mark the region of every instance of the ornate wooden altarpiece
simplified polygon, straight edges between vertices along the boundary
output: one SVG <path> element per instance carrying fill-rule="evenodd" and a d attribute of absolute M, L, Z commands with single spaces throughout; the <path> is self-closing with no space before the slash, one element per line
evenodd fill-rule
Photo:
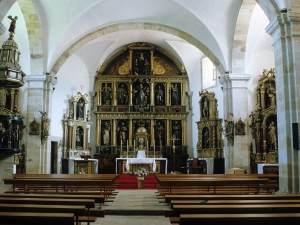
<path fill-rule="evenodd" d="M 176 146 L 176 154 L 183 158 L 188 158 L 187 154 L 186 131 L 186 89 L 187 76 L 185 70 L 178 60 L 163 49 L 148 43 L 132 43 L 116 53 L 103 64 L 99 70 L 95 79 L 96 85 L 95 109 L 94 113 L 96 116 L 96 153 L 95 158 L 98 157 L 99 163 L 99 173 L 112 172 L 112 155 L 118 158 L 136 157 L 136 150 L 145 150 L 147 157 L 161 157 L 170 158 L 168 164 L 173 171 L 172 158 L 173 146 L 171 138 L 176 136 L 175 148 Z M 178 170 L 186 164 L 180 160 L 174 160 L 176 164 L 176 169 Z M 163 164 L 159 167 L 164 168 Z"/>
<path fill-rule="evenodd" d="M 251 150 L 251 163 L 255 168 L 257 163 L 278 163 L 277 126 L 276 96 L 276 92 L 275 73 L 275 69 L 271 69 L 269 70 L 264 70 L 258 81 L 258 85 L 256 90 L 257 98 L 257 103 L 254 110 L 249 116 L 251 119 L 250 126 L 252 130 L 252 136 L 255 141 L 255 153 Z M 252 171 L 255 171 L 254 167 Z"/>
<path fill-rule="evenodd" d="M 63 137 L 62 144 L 63 154 L 62 160 L 63 164 L 63 173 L 68 173 L 67 168 L 68 160 L 72 158 L 80 158 L 80 155 L 90 155 L 90 147 L 88 142 L 90 127 L 91 125 L 88 107 L 88 94 L 81 94 L 79 91 L 76 96 L 69 99 L 69 109 L 67 113 L 66 112 L 62 121 L 63 127 Z"/>
<path fill-rule="evenodd" d="M 200 102 L 199 100 L 200 108 L 200 120 L 197 124 L 198 130 L 198 142 L 197 144 L 198 158 L 223 158 L 223 151 L 222 128 L 222 119 L 218 118 L 217 104 L 217 100 L 213 92 L 203 91 L 199 93 L 200 97 Z"/>

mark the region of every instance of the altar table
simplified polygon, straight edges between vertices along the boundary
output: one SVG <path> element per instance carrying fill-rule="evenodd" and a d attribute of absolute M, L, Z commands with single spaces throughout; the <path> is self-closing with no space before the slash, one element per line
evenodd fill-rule
<path fill-rule="evenodd" d="M 167 158 L 116 158 L 116 173 L 118 173 L 117 165 L 119 160 L 126 160 L 126 169 L 129 170 L 131 164 L 152 164 L 152 169 L 154 168 L 155 170 L 152 171 L 156 171 L 156 163 L 155 161 L 165 161 L 165 174 L 167 174 Z M 155 167 L 153 165 L 154 163 Z"/>

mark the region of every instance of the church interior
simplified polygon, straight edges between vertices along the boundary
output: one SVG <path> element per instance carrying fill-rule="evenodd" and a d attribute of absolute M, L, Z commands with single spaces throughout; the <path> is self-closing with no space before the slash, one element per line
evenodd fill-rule
<path fill-rule="evenodd" d="M 190 173 L 223 174 L 238 173 L 255 174 L 272 173 L 279 174 L 279 193 L 300 193 L 299 138 L 300 94 L 297 87 L 300 80 L 300 2 L 288 0 L 163 0 L 130 0 L 126 1 L 114 0 L 0 0 L 0 178 L 10 177 L 14 174 L 112 174 L 133 173 L 142 161 L 153 173 L 166 174 L 173 172 Z M 194 171 L 192 167 L 196 158 L 196 167 L 205 162 L 205 169 Z M 0 183 L 0 190 L 7 190 L 7 185 Z"/>

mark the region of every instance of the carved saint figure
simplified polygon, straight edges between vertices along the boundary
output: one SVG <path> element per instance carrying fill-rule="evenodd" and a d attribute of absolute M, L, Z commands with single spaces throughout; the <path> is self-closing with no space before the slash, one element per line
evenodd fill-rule
<path fill-rule="evenodd" d="M 268 128 L 269 132 L 268 130 L 269 142 L 270 146 L 270 150 L 272 150 L 273 145 L 275 150 L 276 148 L 277 150 L 277 142 L 276 131 L 276 127 L 274 121 L 271 121 L 271 122 Z"/>
<path fill-rule="evenodd" d="M 173 131 L 173 137 L 174 137 L 179 140 L 180 140 L 181 128 L 180 123 L 179 125 L 178 121 L 175 121 L 172 129 Z"/>
<path fill-rule="evenodd" d="M 125 84 L 121 84 L 120 88 L 118 90 L 118 104 L 121 105 L 126 105 L 127 103 L 127 91 L 124 85 Z"/>
<path fill-rule="evenodd" d="M 205 117 L 209 117 L 209 112 L 208 101 L 207 97 L 205 97 L 203 103 L 203 115 L 204 119 Z"/>
<path fill-rule="evenodd" d="M 159 144 L 164 140 L 165 134 L 165 127 L 160 123 L 162 122 L 158 121 L 156 126 L 157 138 Z"/>
<path fill-rule="evenodd" d="M 156 92 L 156 101 L 157 105 L 163 105 L 164 99 L 164 93 L 162 87 L 161 89 L 161 85 L 158 85 L 158 90 Z"/>
<path fill-rule="evenodd" d="M 228 116 L 226 120 L 226 131 L 227 135 L 233 135 L 234 119 L 233 115 L 231 114 L 233 113 L 228 113 Z"/>
<path fill-rule="evenodd" d="M 176 83 L 173 85 L 172 86 L 172 104 L 175 105 L 179 105 L 179 89 Z"/>
<path fill-rule="evenodd" d="M 103 102 L 103 104 L 108 105 L 110 104 L 110 101 L 112 97 L 111 94 L 111 89 L 106 83 L 102 90 Z"/>
<path fill-rule="evenodd" d="M 270 101 L 270 106 L 275 106 L 276 104 L 275 99 L 276 101 L 276 91 L 274 87 L 273 87 L 271 83 L 269 83 L 269 89 L 268 87 L 267 91 Z"/>
<path fill-rule="evenodd" d="M 127 139 L 127 128 L 124 122 L 123 123 L 122 121 L 120 127 L 119 125 L 117 131 L 118 131 L 120 142 L 123 144 L 125 144 Z"/>
<path fill-rule="evenodd" d="M 49 135 L 49 129 L 51 120 L 50 119 L 47 115 L 47 112 L 45 112 L 43 116 L 43 121 L 42 119 L 43 123 L 43 131 L 44 135 Z"/>
<path fill-rule="evenodd" d="M 103 134 L 103 143 L 104 145 L 108 145 L 109 144 L 110 132 L 110 126 L 109 122 L 106 121 L 104 124 L 102 132 Z"/>

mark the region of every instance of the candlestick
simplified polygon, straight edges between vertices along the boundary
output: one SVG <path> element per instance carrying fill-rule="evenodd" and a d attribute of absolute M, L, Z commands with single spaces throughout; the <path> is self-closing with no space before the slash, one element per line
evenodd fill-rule
<path fill-rule="evenodd" d="M 122 139 L 120 137 L 120 158 L 122 158 Z"/>
<path fill-rule="evenodd" d="M 127 141 L 127 159 L 128 157 L 128 139 Z"/>
<path fill-rule="evenodd" d="M 155 139 L 154 141 L 154 159 L 155 157 Z"/>

